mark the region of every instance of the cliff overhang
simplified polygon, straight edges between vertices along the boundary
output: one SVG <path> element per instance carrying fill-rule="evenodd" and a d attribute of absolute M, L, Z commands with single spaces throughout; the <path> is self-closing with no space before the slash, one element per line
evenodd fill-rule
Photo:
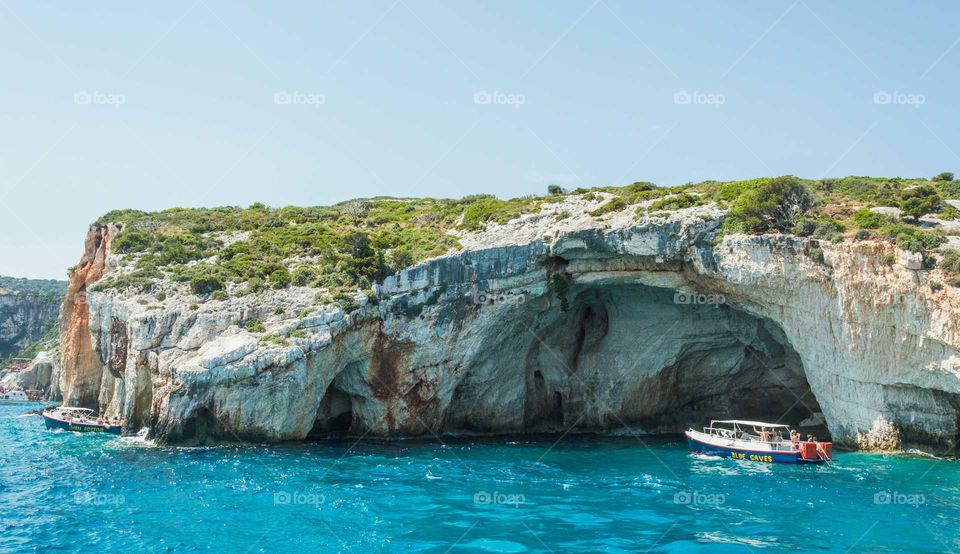
<path fill-rule="evenodd" d="M 700 207 L 642 220 L 612 217 L 592 225 L 521 232 L 524 221 L 488 228 L 486 236 L 467 237 L 465 250 L 424 262 L 385 279 L 372 298 L 358 296 L 360 307 L 349 314 L 334 306 L 317 306 L 313 289 L 298 287 L 189 306 L 190 299 L 168 299 L 160 309 L 148 310 L 137 298 L 111 291 L 86 293 L 84 306 L 71 305 L 65 330 L 64 397 L 127 418 L 127 433 L 144 427 L 158 441 L 194 444 L 215 440 L 280 441 L 339 434 L 391 437 L 548 432 L 676 432 L 715 418 L 746 417 L 791 423 L 825 421 L 830 435 L 842 447 L 877 449 L 916 447 L 938 452 L 952 452 L 960 438 L 960 363 L 955 291 L 923 288 L 924 272 L 886 261 L 897 249 L 884 241 L 832 244 L 786 235 L 732 235 L 716 240 L 723 212 Z M 109 227 L 96 227 L 70 288 L 76 295 L 108 270 Z M 264 322 L 264 331 L 248 330 L 250 319 Z"/>

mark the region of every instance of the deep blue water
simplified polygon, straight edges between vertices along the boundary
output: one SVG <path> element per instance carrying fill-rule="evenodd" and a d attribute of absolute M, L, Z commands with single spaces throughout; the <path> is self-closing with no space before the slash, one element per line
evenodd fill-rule
<path fill-rule="evenodd" d="M 339 552 L 657 552 L 782 550 L 939 552 L 960 549 L 960 462 L 912 456 L 839 454 L 834 465 L 823 467 L 780 466 L 693 457 L 680 440 L 595 439 L 515 440 L 447 444 L 408 442 L 398 444 L 342 442 L 271 447 L 157 448 L 134 439 L 46 431 L 39 416 L 19 417 L 28 408 L 0 405 L 0 551 L 257 552 L 294 551 Z"/>

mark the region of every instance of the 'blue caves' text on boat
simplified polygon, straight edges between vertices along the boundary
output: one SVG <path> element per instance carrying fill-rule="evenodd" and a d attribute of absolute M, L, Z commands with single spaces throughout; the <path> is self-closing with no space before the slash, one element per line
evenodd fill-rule
<path fill-rule="evenodd" d="M 77 432 L 104 432 L 120 435 L 122 430 L 122 419 L 107 419 L 97 417 L 93 410 L 73 407 L 57 407 L 42 411 L 46 427 L 54 430 L 59 429 Z"/>
<path fill-rule="evenodd" d="M 741 420 L 715 420 L 700 432 L 692 428 L 685 432 L 690 448 L 696 454 L 714 455 L 739 460 L 773 463 L 802 464 L 820 464 L 831 459 L 832 443 L 817 441 L 808 436 L 808 441 L 801 440 L 800 434 L 790 430 L 787 425 Z"/>

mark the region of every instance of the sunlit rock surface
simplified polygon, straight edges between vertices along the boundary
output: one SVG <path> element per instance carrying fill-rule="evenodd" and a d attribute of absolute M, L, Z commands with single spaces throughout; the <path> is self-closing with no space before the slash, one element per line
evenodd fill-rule
<path fill-rule="evenodd" d="M 315 289 L 297 287 L 222 301 L 172 296 L 151 310 L 128 294 L 87 292 L 87 287 L 109 271 L 109 227 L 94 227 L 70 286 L 74 298 L 83 293 L 84 303 L 65 302 L 63 395 L 70 402 L 127 418 L 126 434 L 145 428 L 159 441 L 193 444 L 216 440 L 284 441 L 327 435 L 423 436 L 541 432 L 623 432 L 624 428 L 671 433 L 721 417 L 763 418 L 793 424 L 822 411 L 834 442 L 853 448 L 884 449 L 916 447 L 941 452 L 953 450 L 960 434 L 960 363 L 956 290 L 948 287 L 933 293 L 927 281 L 940 277 L 901 255 L 891 267 L 882 260 L 898 254 L 894 246 L 878 241 L 832 244 L 785 235 L 715 237 L 724 214 L 712 206 L 692 208 L 657 217 L 637 216 L 633 207 L 594 219 L 580 206 L 559 203 L 548 210 L 572 212 L 560 221 L 550 213 L 532 214 L 460 238 L 465 250 L 420 264 L 387 279 L 364 307 L 347 315 L 335 306 L 315 306 Z M 241 324 L 254 316 L 265 324 L 266 332 L 250 333 Z"/>

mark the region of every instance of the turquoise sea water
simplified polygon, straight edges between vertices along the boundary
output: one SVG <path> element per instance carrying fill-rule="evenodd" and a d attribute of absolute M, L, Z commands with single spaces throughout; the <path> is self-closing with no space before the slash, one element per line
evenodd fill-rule
<path fill-rule="evenodd" d="M 681 440 L 593 439 L 578 438 L 439 443 L 407 442 L 397 444 L 340 442 L 269 447 L 155 448 L 135 439 L 46 431 L 39 416 L 20 417 L 28 408 L 0 405 L 0 552 L 58 551 L 399 552 L 747 552 L 783 550 L 944 552 L 960 550 L 960 462 L 919 457 L 839 453 L 834 465 L 817 467 L 781 466 L 693 457 Z"/>

